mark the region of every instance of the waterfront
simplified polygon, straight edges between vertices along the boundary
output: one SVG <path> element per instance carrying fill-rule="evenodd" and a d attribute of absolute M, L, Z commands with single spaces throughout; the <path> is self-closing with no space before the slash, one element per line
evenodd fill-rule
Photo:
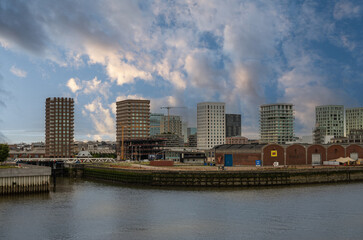
<path fill-rule="evenodd" d="M 152 188 L 132 188 L 116 185 L 79 180 L 75 181 L 65 178 L 58 181 L 56 191 L 45 194 L 2 196 L 0 200 L 0 239 L 331 239 L 360 239 L 363 234 L 363 183 L 320 185 L 309 186 L 235 189 L 179 190 Z"/>

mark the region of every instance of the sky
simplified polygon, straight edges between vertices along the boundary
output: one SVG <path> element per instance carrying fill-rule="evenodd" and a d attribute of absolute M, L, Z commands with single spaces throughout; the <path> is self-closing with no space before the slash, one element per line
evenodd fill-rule
<path fill-rule="evenodd" d="M 198 102 L 209 101 L 226 102 L 226 113 L 242 113 L 242 135 L 251 138 L 259 138 L 259 105 L 282 102 L 295 104 L 295 132 L 297 136 L 310 135 L 315 123 L 315 105 L 341 104 L 347 107 L 363 107 L 363 2 L 358 0 L 295 1 L 285 0 L 197 0 L 172 1 L 156 0 L 104 0 L 100 1 L 48 0 L 0 0 L 0 142 L 10 143 L 44 141 L 45 117 L 45 98 L 50 97 L 71 97 L 75 99 L 75 140 L 115 140 L 115 102 L 124 99 L 150 99 L 152 113 L 167 113 L 161 106 L 182 106 L 186 108 L 172 109 L 170 114 L 181 115 L 191 128 L 196 126 L 196 107 Z"/>

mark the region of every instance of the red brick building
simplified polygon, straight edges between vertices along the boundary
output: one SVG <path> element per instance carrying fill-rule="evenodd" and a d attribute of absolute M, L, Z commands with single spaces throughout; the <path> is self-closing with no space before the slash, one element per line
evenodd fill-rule
<path fill-rule="evenodd" d="M 256 160 L 262 160 L 262 166 L 272 166 L 276 161 L 281 165 L 285 165 L 289 166 L 294 165 L 322 165 L 324 161 L 327 161 L 337 159 L 341 157 L 350 157 L 354 159 L 363 159 L 363 145 L 354 144 L 348 145 L 349 144 L 342 145 L 338 144 L 328 145 L 313 144 L 315 145 L 301 144 L 286 145 L 272 144 L 265 145 L 261 144 L 243 144 L 227 145 L 216 146 L 213 150 L 215 151 L 215 163 L 225 164 L 224 160 L 227 154 L 229 159 L 232 159 L 233 166 L 238 166 L 247 165 L 251 166 L 256 164 Z"/>

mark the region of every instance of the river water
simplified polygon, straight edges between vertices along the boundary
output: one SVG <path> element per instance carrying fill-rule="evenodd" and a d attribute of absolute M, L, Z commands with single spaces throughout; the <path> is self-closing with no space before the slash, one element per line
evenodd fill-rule
<path fill-rule="evenodd" d="M 310 239 L 338 239 L 363 239 L 363 183 L 272 188 L 236 189 L 182 190 L 135 188 L 89 181 L 65 179 L 59 179 L 56 190 L 47 194 L 37 194 L 0 197 L 0 239 Z"/>

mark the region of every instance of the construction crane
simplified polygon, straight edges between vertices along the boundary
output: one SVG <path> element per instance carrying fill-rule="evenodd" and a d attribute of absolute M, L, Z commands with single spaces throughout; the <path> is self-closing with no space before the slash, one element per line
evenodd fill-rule
<path fill-rule="evenodd" d="M 122 132 L 121 139 L 121 145 L 122 143 L 121 148 L 121 160 L 124 160 L 124 128 L 127 127 L 120 124 Z"/>
<path fill-rule="evenodd" d="M 168 131 L 170 134 L 170 109 L 173 108 L 187 108 L 185 107 L 177 107 L 167 106 L 163 106 L 165 107 L 161 107 L 161 109 L 167 109 L 168 115 Z"/>

